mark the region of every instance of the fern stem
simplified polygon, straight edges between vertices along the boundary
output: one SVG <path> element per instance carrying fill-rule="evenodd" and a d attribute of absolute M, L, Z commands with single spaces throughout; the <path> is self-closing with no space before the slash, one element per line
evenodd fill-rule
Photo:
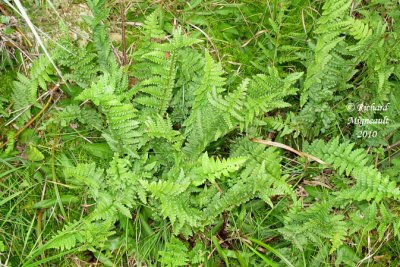
<path fill-rule="evenodd" d="M 122 41 L 122 50 L 123 56 L 122 61 L 122 65 L 126 65 L 127 63 L 126 43 L 125 28 L 125 9 L 123 3 L 121 3 L 121 23 Z"/>
<path fill-rule="evenodd" d="M 16 29 L 22 36 L 26 41 L 29 47 L 32 47 L 33 46 L 29 39 L 26 36 L 21 29 L 17 26 L 15 27 Z M 9 17 L 10 15 L 2 4 L 0 4 L 0 10 L 5 16 Z M 21 52 L 23 50 L 19 48 Z M 28 58 L 30 58 L 29 55 Z"/>
<path fill-rule="evenodd" d="M 44 209 L 42 209 L 38 212 L 36 228 L 36 233 L 38 240 L 39 247 L 43 245 L 42 238 L 42 226 L 41 228 L 42 222 L 41 224 L 44 211 Z M 45 257 L 44 250 L 41 255 L 41 258 L 44 259 Z"/>
<path fill-rule="evenodd" d="M 167 100 L 165 97 L 168 93 L 168 91 L 166 90 L 170 89 L 170 85 L 172 81 L 175 77 L 176 76 L 171 74 L 175 71 L 174 70 L 176 65 L 176 60 L 177 54 L 174 50 L 171 54 L 172 54 L 168 76 L 167 86 L 165 88 L 163 94 L 164 97 L 161 100 L 160 110 L 159 113 L 161 115 L 165 115 L 161 113 L 163 112 L 165 113 L 168 103 L 165 103 L 166 101 L 170 101 L 171 97 L 169 95 Z"/>
<path fill-rule="evenodd" d="M 54 183 L 54 189 L 59 207 L 64 218 L 64 221 L 67 217 L 61 200 L 60 195 L 58 188 L 56 175 L 55 164 L 55 149 L 57 142 L 57 137 L 56 137 L 53 144 L 51 151 L 51 165 L 52 179 Z"/>

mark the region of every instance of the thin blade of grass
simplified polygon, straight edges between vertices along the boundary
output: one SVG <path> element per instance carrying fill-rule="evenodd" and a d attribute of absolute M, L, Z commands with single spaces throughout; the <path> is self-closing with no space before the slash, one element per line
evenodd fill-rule
<path fill-rule="evenodd" d="M 293 267 L 294 267 L 292 263 L 286 258 L 278 251 L 272 247 L 268 245 L 261 241 L 254 238 L 249 237 L 249 240 L 261 246 L 269 251 L 278 257 L 288 265 L 286 266 Z"/>

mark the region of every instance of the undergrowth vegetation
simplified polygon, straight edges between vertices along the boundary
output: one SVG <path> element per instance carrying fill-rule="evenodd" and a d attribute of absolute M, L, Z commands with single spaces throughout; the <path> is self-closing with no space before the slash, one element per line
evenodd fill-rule
<path fill-rule="evenodd" d="M 70 2 L 70 13 L 60 4 L 44 1 L 26 4 L 19 1 L 1 3 L 0 118 L 0 265 L 13 266 L 398 266 L 400 262 L 400 187 L 400 82 L 400 4 L 395 1 L 302 0 L 294 1 L 142 1 L 131 3 L 127 1 L 86 0 Z M 81 13 L 80 20 L 68 18 L 76 7 Z M 46 32 L 53 32 L 56 26 L 57 36 L 51 37 Z M 77 29 L 89 35 L 84 39 Z"/>

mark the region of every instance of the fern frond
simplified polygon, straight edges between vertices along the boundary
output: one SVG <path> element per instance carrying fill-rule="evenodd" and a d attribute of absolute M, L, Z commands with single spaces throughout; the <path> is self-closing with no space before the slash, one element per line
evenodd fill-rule
<path fill-rule="evenodd" d="M 90 129 L 98 129 L 98 130 L 102 128 L 102 119 L 96 111 L 92 109 L 82 109 L 77 105 L 68 105 L 60 111 L 56 112 L 56 116 L 54 120 L 50 119 L 44 124 L 47 124 L 51 122 L 55 122 L 64 127 L 75 121 L 79 122 L 86 125 Z"/>
<path fill-rule="evenodd" d="M 171 102 L 171 107 L 173 107 L 173 110 L 171 114 L 171 120 L 175 123 L 181 125 L 190 114 L 190 111 L 193 104 L 195 98 L 194 93 L 199 84 L 201 80 L 202 72 L 204 68 L 204 59 L 202 55 L 198 52 L 189 48 L 185 48 L 178 50 L 177 71 L 176 85 L 177 89 Z"/>
<path fill-rule="evenodd" d="M 150 138 L 163 138 L 167 140 L 168 142 L 173 143 L 180 143 L 183 141 L 179 131 L 176 131 L 172 129 L 172 125 L 171 121 L 168 116 L 167 119 L 163 119 L 161 116 L 157 116 L 154 120 L 149 117 L 145 122 L 146 127 L 145 131 Z"/>
<path fill-rule="evenodd" d="M 103 175 L 103 170 L 96 168 L 96 163 L 92 163 L 88 164 L 79 164 L 75 167 L 71 168 L 72 167 L 64 168 L 63 172 L 66 178 L 66 181 L 72 184 L 79 185 L 83 185 L 87 186 L 92 197 L 95 199 L 99 196 L 99 191 L 103 186 L 102 184 L 104 180 Z"/>
<path fill-rule="evenodd" d="M 247 92 L 248 96 L 245 102 L 246 110 L 245 126 L 246 127 L 252 123 L 255 117 L 260 115 L 260 114 L 268 112 L 274 109 L 287 107 L 291 105 L 284 101 L 283 98 L 290 95 L 294 95 L 298 90 L 291 86 L 301 77 L 303 73 L 293 73 L 289 75 L 283 80 L 278 77 L 277 71 L 271 69 L 269 76 L 261 74 L 252 77 L 249 88 Z"/>
<path fill-rule="evenodd" d="M 107 191 L 111 193 L 115 200 L 117 204 L 121 206 L 123 205 L 129 208 L 132 208 L 138 204 L 139 198 L 143 199 L 144 191 L 140 184 L 140 179 L 146 177 L 147 173 L 145 167 L 140 167 L 144 169 L 139 173 L 131 170 L 131 163 L 129 158 L 120 158 L 116 155 L 111 163 L 110 161 L 110 166 L 107 170 L 107 175 L 105 183 L 107 186 Z M 117 207 L 117 208 L 121 210 L 121 207 Z M 130 215 L 126 216 L 130 218 Z"/>
<path fill-rule="evenodd" d="M 352 22 L 352 26 L 350 30 L 351 35 L 353 35 L 356 40 L 362 40 L 366 39 L 370 36 L 372 35 L 372 31 L 369 26 L 369 25 L 365 23 L 364 24 L 362 20 L 355 20 L 353 21 Z"/>
<path fill-rule="evenodd" d="M 183 125 L 186 126 L 185 133 L 188 137 L 188 141 L 184 149 L 186 154 L 195 155 L 199 155 L 209 143 L 216 140 L 231 131 L 239 125 L 241 130 L 252 124 L 255 118 L 263 113 L 279 108 L 286 107 L 290 105 L 282 100 L 284 97 L 295 94 L 297 90 L 291 86 L 301 77 L 302 73 L 294 73 L 289 75 L 284 79 L 280 79 L 276 71 L 271 69 L 269 76 L 263 75 L 254 76 L 251 80 L 244 80 L 237 90 L 223 97 L 219 95 L 223 91 L 223 87 L 219 90 L 215 88 L 208 89 L 201 86 L 198 88 L 203 88 L 207 94 L 207 101 L 202 99 L 202 93 L 198 91 L 194 101 L 192 113 Z M 198 105 L 196 106 L 196 98 Z"/>
<path fill-rule="evenodd" d="M 159 51 L 153 51 L 143 56 L 142 59 L 147 59 L 158 65 L 154 66 L 153 73 L 157 74 L 141 82 L 138 86 L 140 91 L 147 94 L 143 96 L 139 95 L 134 101 L 142 105 L 156 110 L 158 114 L 163 115 L 168 107 L 172 97 L 172 92 L 175 84 L 176 66 L 176 56 L 175 52 L 171 52 L 171 57 L 168 59 L 165 58 L 165 52 Z"/>
<path fill-rule="evenodd" d="M 318 21 L 318 24 L 323 25 L 336 22 L 345 17 L 348 13 L 348 11 L 352 3 L 352 1 L 346 0 L 342 0 L 336 1 L 330 0 L 332 1 L 327 1 L 324 3 L 322 16 Z"/>
<path fill-rule="evenodd" d="M 158 21 L 158 18 L 160 10 L 155 10 L 154 12 L 147 16 L 143 25 L 143 33 L 145 37 L 149 39 L 149 41 L 152 39 L 162 39 L 166 36 L 164 32 L 161 28 Z"/>
<path fill-rule="evenodd" d="M 14 87 L 12 95 L 13 105 L 13 109 L 18 112 L 22 113 L 20 117 L 21 119 L 21 123 L 27 121 L 31 117 L 30 108 L 32 105 L 36 104 L 37 92 L 37 87 L 32 85 L 31 80 L 22 74 L 18 73 L 18 80 L 13 83 Z"/>
<path fill-rule="evenodd" d="M 54 68 L 48 57 L 44 56 L 40 56 L 39 58 L 33 61 L 32 66 L 30 70 L 30 77 L 32 84 L 32 86 L 38 86 L 44 90 L 47 90 L 47 82 L 51 82 L 52 80 L 49 76 L 54 74 Z"/>
<path fill-rule="evenodd" d="M 209 158 L 206 151 L 201 158 L 201 167 L 195 168 L 193 171 L 194 176 L 193 180 L 193 184 L 197 186 L 203 184 L 207 180 L 214 183 L 216 179 L 220 179 L 223 176 L 228 176 L 233 173 L 239 170 L 242 165 L 246 162 L 246 158 L 242 157 L 234 158 L 229 158 L 220 160 L 219 158 Z"/>
<path fill-rule="evenodd" d="M 161 206 L 161 212 L 165 218 L 169 218 L 174 228 L 174 233 L 178 233 L 182 228 L 185 224 L 190 227 L 195 227 L 199 225 L 200 211 L 196 209 L 190 205 L 190 196 L 189 191 L 186 191 L 190 184 L 190 182 L 175 182 L 168 180 L 170 181 L 162 181 L 154 182 L 150 183 L 142 182 L 142 184 L 155 198 L 160 200 Z"/>
<path fill-rule="evenodd" d="M 242 182 L 238 182 L 230 188 L 222 195 L 218 191 L 210 201 L 206 208 L 204 209 L 202 218 L 203 218 L 202 226 L 204 226 L 209 224 L 213 222 L 216 217 L 225 211 L 229 211 L 236 207 L 249 201 L 254 197 L 253 193 L 253 189 L 251 185 Z"/>
<path fill-rule="evenodd" d="M 337 194 L 342 198 L 353 199 L 358 201 L 365 200 L 369 201 L 373 199 L 377 202 L 381 201 L 384 198 L 400 199 L 400 190 L 396 186 L 396 181 L 391 180 L 388 176 L 384 176 L 377 170 L 373 166 L 368 166 L 370 167 L 358 168 L 353 171 L 353 175 L 356 180 L 356 185 L 348 190 L 345 190 Z"/>
<path fill-rule="evenodd" d="M 199 41 L 196 40 L 183 35 L 179 29 L 174 31 L 173 38 L 170 43 L 152 43 L 150 51 L 147 47 L 140 50 L 136 53 L 139 57 L 139 66 L 135 69 L 142 81 L 138 83 L 132 91 L 139 94 L 135 97 L 134 101 L 142 105 L 147 109 L 154 110 L 160 115 L 164 115 L 171 101 L 173 95 L 173 91 L 176 85 L 176 77 L 180 58 L 178 57 L 180 50 Z"/>
<path fill-rule="evenodd" d="M 263 146 L 249 141 L 244 139 L 237 142 L 232 153 L 232 157 L 243 156 L 247 159 L 243 169 L 239 174 L 240 179 L 235 179 L 236 183 L 222 194 L 218 193 L 210 199 L 210 204 L 205 207 L 203 214 L 203 226 L 212 222 L 214 218 L 223 212 L 228 211 L 240 205 L 245 203 L 254 198 L 260 198 L 267 202 L 269 205 L 274 206 L 269 197 L 280 195 L 290 195 L 295 199 L 292 188 L 285 180 L 288 177 L 282 177 L 281 172 L 280 157 L 273 148 L 267 149 Z"/>
<path fill-rule="evenodd" d="M 359 149 L 353 150 L 354 144 L 349 142 L 351 141 L 346 141 L 340 144 L 339 143 L 339 136 L 326 143 L 322 140 L 316 140 L 310 145 L 304 145 L 304 151 L 319 158 L 327 163 L 332 164 L 339 174 L 346 173 L 346 175 L 350 175 L 350 174 L 354 169 L 364 167 L 370 160 L 364 149 Z"/>
<path fill-rule="evenodd" d="M 139 123 L 136 119 L 137 115 L 135 110 L 132 104 L 124 104 L 115 99 L 112 99 L 104 103 L 103 112 L 106 115 L 108 124 L 109 125 L 108 132 L 105 136 L 108 141 L 110 145 L 116 152 L 127 151 L 134 154 L 134 147 L 141 145 L 141 141 L 142 133 L 139 129 Z"/>
<path fill-rule="evenodd" d="M 139 128 L 139 122 L 137 119 L 136 110 L 131 103 L 124 103 L 120 101 L 121 96 L 125 96 L 122 93 L 127 86 L 127 82 L 124 76 L 120 70 L 115 70 L 111 75 L 107 73 L 101 77 L 97 83 L 92 84 L 91 88 L 87 89 L 80 94 L 76 99 L 79 100 L 91 99 L 96 106 L 100 106 L 107 119 L 108 125 L 108 132 L 103 134 L 112 149 L 116 152 L 127 153 L 135 156 L 136 147 L 141 146 L 142 131 Z"/>
<path fill-rule="evenodd" d="M 196 158 L 200 155 L 210 142 L 214 141 L 221 136 L 226 133 L 226 127 L 223 128 L 225 132 L 220 132 L 221 124 L 215 122 L 219 122 L 219 114 L 211 105 L 195 112 L 192 112 L 188 119 L 184 123 L 185 127 L 187 124 L 185 135 L 187 135 L 187 141 L 183 149 L 186 154 Z"/>
<path fill-rule="evenodd" d="M 33 105 L 39 106 L 36 100 L 38 92 L 38 89 L 42 88 L 43 90 L 47 90 L 47 82 L 51 82 L 52 80 L 50 77 L 54 72 L 53 66 L 49 60 L 46 56 L 41 56 L 32 62 L 32 66 L 30 72 L 29 78 L 19 73 L 17 74 L 18 80 L 14 82 L 14 86 L 12 94 L 13 106 L 14 110 L 21 114 L 18 120 L 19 124 L 24 122 L 30 118 L 30 110 Z"/>
<path fill-rule="evenodd" d="M 79 224 L 75 221 L 64 226 L 63 230 L 59 230 L 46 245 L 50 248 L 54 248 L 62 250 L 68 250 L 75 247 L 77 243 L 80 243 L 84 241 L 84 239 L 82 235 L 78 229 L 77 229 Z"/>
<path fill-rule="evenodd" d="M 383 240 L 385 234 L 389 229 L 393 229 L 394 235 L 395 236 L 399 237 L 400 224 L 398 222 L 396 214 L 392 211 L 387 208 L 382 202 L 379 207 L 380 217 L 380 222 L 379 226 L 377 230 L 379 235 L 379 240 Z"/>
<path fill-rule="evenodd" d="M 194 93 L 195 97 L 193 105 L 193 109 L 195 110 L 202 106 L 206 105 L 207 101 L 207 94 L 212 91 L 213 87 L 216 92 L 220 93 L 224 90 L 223 88 L 225 84 L 226 79 L 222 77 L 224 73 L 220 63 L 215 63 L 210 54 L 206 50 L 205 55 L 205 62 L 203 74 L 201 78 L 201 82 L 199 86 Z"/>
<path fill-rule="evenodd" d="M 96 204 L 95 208 L 90 214 L 88 219 L 91 221 L 101 220 L 105 219 L 116 220 L 118 212 L 117 205 L 115 205 L 114 199 L 112 195 L 107 192 L 103 191 L 101 191 L 96 199 Z"/>
<path fill-rule="evenodd" d="M 214 87 L 211 93 L 208 93 L 208 100 L 210 103 L 212 105 L 221 112 L 225 123 L 226 123 L 228 128 L 231 129 L 235 127 L 239 122 L 242 126 L 245 120 L 245 116 L 246 115 L 242 114 L 244 110 L 244 102 L 246 97 L 246 93 L 249 82 L 249 79 L 245 79 L 241 84 L 238 89 L 233 92 L 229 94 L 224 98 L 218 95 L 216 90 Z"/>
<path fill-rule="evenodd" d="M 105 73 L 111 67 L 117 65 L 112 50 L 110 41 L 108 37 L 107 27 L 101 22 L 108 17 L 110 10 L 106 6 L 106 1 L 102 0 L 88 0 L 87 2 L 94 17 L 90 18 L 86 17 L 86 21 L 88 21 L 91 28 L 93 32 L 93 41 L 97 51 L 98 59 L 99 64 Z"/>
<path fill-rule="evenodd" d="M 75 221 L 68 224 L 64 226 L 63 230 L 59 230 L 44 247 L 49 248 L 55 248 L 63 250 L 67 250 L 79 246 L 79 250 L 94 250 L 95 247 L 101 248 L 110 236 L 115 233 L 111 229 L 113 225 L 113 220 L 107 220 L 99 222 L 94 222 L 84 219 L 80 221 Z"/>
<path fill-rule="evenodd" d="M 92 52 L 86 47 L 78 47 L 71 42 L 67 37 L 65 39 L 60 41 L 60 46 L 57 46 L 52 53 L 53 56 L 59 66 L 64 68 L 63 73 L 64 79 L 73 82 L 77 83 L 80 87 L 84 88 L 89 87 L 91 83 L 95 78 L 97 74 L 101 69 L 97 62 L 97 54 Z M 66 29 L 65 33 L 68 37 L 68 32 Z"/>
<path fill-rule="evenodd" d="M 174 237 L 172 237 L 166 245 L 164 250 L 158 252 L 158 253 L 160 257 L 159 262 L 163 264 L 166 264 L 166 266 L 187 266 L 189 260 L 188 257 L 188 249 L 183 242 L 181 242 L 178 238 Z"/>
<path fill-rule="evenodd" d="M 316 243 L 322 245 L 327 240 L 331 241 L 330 253 L 332 253 L 342 244 L 347 232 L 347 227 L 345 222 L 343 221 L 344 217 L 343 215 L 336 215 L 330 214 L 331 207 L 331 203 L 327 202 L 323 202 L 321 203 L 316 203 L 302 211 L 295 208 L 291 210 L 285 220 L 285 226 L 279 230 L 283 235 L 287 239 L 294 243 L 300 250 L 303 250 L 304 246 L 309 243 Z"/>

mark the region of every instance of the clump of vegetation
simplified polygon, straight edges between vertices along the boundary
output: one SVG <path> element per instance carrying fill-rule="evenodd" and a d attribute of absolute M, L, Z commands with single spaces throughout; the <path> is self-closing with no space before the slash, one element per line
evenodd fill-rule
<path fill-rule="evenodd" d="M 97 264 L 104 266 L 325 266 L 398 265 L 400 261 L 398 208 L 400 169 L 399 131 L 400 97 L 398 88 L 400 51 L 399 46 L 399 3 L 375 1 L 367 4 L 363 1 L 275 1 L 259 3 L 252 1 L 162 1 L 156 4 L 150 1 L 132 4 L 100 0 L 87 0 L 87 3 L 70 3 L 85 11 L 80 30 L 90 35 L 90 40 L 84 42 L 71 32 L 71 22 L 60 20 L 58 37 L 46 41 L 38 40 L 43 34 L 21 36 L 20 45 L 9 41 L 33 22 L 24 15 L 20 3 L 0 5 L 2 14 L 1 36 L 11 35 L 3 43 L 11 48 L 3 52 L 1 69 L 0 102 L 0 263 L 9 266 L 77 266 Z M 37 3 L 25 8 L 29 10 L 44 10 L 49 7 L 62 18 L 65 14 L 49 2 L 49 6 Z M 40 18 L 33 21 L 40 30 Z M 19 23 L 7 25 L 11 18 Z"/>

